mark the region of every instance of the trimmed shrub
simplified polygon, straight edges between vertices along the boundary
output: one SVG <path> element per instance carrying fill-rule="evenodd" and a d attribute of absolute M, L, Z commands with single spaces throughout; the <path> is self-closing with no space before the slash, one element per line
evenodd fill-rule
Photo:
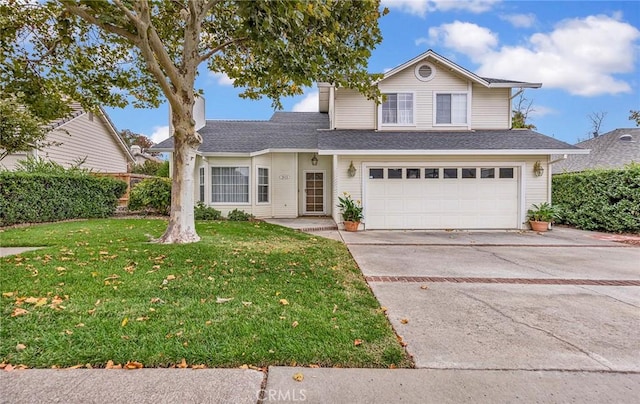
<path fill-rule="evenodd" d="M 156 177 L 142 180 L 131 189 L 129 198 L 128 209 L 132 211 L 146 210 L 148 212 L 153 212 L 164 215 L 168 215 L 171 204 L 171 179 Z"/>
<path fill-rule="evenodd" d="M 56 169 L 46 172 L 46 170 L 30 172 L 22 171 L 11 172 L 7 171 L 0 172 L 0 226 L 4 226 L 22 223 L 48 222 L 80 218 L 91 218 L 110 217 L 115 211 L 118 200 L 126 191 L 127 184 L 122 181 L 105 177 L 98 177 L 76 170 L 65 171 Z"/>
<path fill-rule="evenodd" d="M 202 202 L 198 202 L 194 209 L 194 214 L 195 220 L 222 220 L 222 212 L 212 207 L 207 206 Z"/>
<path fill-rule="evenodd" d="M 233 221 L 248 221 L 253 220 L 254 216 L 250 214 L 236 208 L 228 213 L 228 217 L 227 215 L 228 220 Z"/>
<path fill-rule="evenodd" d="M 558 222 L 568 224 L 586 230 L 600 230 L 610 232 L 640 232 L 640 164 L 633 164 L 622 170 L 591 170 L 586 172 L 562 174 L 553 176 L 552 191 L 553 204 L 559 209 L 559 218 Z"/>

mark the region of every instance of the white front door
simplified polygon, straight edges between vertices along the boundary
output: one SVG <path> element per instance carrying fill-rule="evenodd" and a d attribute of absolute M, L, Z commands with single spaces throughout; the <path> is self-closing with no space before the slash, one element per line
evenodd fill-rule
<path fill-rule="evenodd" d="M 514 165 L 506 166 L 482 166 L 471 163 L 453 164 L 414 164 L 403 162 L 393 166 L 386 164 L 377 167 L 374 162 L 366 166 L 366 179 L 365 220 L 367 229 L 518 229 L 519 207 L 519 167 Z"/>
<path fill-rule="evenodd" d="M 304 171 L 304 189 L 303 212 L 306 215 L 322 215 L 326 214 L 325 203 L 326 203 L 325 188 L 326 190 L 325 181 L 325 171 Z"/>

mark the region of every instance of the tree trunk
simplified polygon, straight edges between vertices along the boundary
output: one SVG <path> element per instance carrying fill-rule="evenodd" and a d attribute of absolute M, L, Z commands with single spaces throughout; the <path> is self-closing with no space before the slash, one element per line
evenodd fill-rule
<path fill-rule="evenodd" d="M 200 240 L 195 228 L 194 211 L 194 184 L 195 178 L 194 174 L 197 148 L 201 142 L 201 137 L 195 131 L 192 119 L 188 115 L 186 118 L 173 116 L 174 128 L 173 178 L 172 183 L 170 216 L 167 229 L 162 237 L 158 241 L 165 244 L 178 243 L 192 243 Z"/>

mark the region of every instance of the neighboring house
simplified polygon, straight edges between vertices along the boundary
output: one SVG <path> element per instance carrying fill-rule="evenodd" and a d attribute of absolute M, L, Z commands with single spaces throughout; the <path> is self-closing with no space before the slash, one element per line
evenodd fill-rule
<path fill-rule="evenodd" d="M 133 145 L 131 148 L 131 153 L 135 159 L 135 163 L 139 165 L 143 165 L 147 161 L 151 161 L 157 163 L 161 163 L 163 160 L 157 157 L 147 153 L 143 152 L 142 151 L 141 147 L 137 145 Z"/>
<path fill-rule="evenodd" d="M 633 162 L 640 163 L 640 128 L 615 129 L 610 132 L 576 144 L 577 147 L 589 149 L 592 151 L 587 155 L 570 155 L 565 159 L 558 162 L 553 165 L 553 174 L 558 174 L 568 172 L 578 172 L 590 169 L 620 169 Z M 553 156 L 559 160 L 562 156 Z"/>
<path fill-rule="evenodd" d="M 367 99 L 356 91 L 323 83 L 319 84 L 319 113 L 276 112 L 269 121 L 224 121 L 208 120 L 197 123 L 196 129 L 204 139 L 197 153 L 195 198 L 224 212 L 237 208 L 261 218 L 315 215 L 331 215 L 338 224 L 342 221 L 337 206 L 339 196 L 346 192 L 363 204 L 365 229 L 523 229 L 527 210 L 532 204 L 550 200 L 551 175 L 548 164 L 553 154 L 578 154 L 589 152 L 530 130 L 511 130 L 512 88 L 539 88 L 541 84 L 480 77 L 430 50 L 389 71 L 376 84 L 387 100 L 379 104 Z M 151 149 L 172 152 L 173 139 L 168 139 Z"/>
<path fill-rule="evenodd" d="M 79 104 L 75 103 L 71 105 L 72 112 L 65 117 L 51 122 L 47 125 L 48 132 L 44 142 L 45 146 L 28 152 L 12 154 L 0 160 L 0 166 L 10 170 L 15 169 L 17 162 L 31 156 L 60 164 L 65 167 L 72 166 L 83 160 L 81 168 L 89 169 L 95 172 L 114 173 L 124 173 L 128 172 L 129 165 L 135 162 L 134 158 L 113 124 L 104 110 L 100 107 L 96 114 L 83 110 Z"/>

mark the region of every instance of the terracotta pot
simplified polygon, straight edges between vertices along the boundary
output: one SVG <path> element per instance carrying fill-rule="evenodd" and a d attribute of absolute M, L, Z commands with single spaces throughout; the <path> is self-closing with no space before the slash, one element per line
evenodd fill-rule
<path fill-rule="evenodd" d="M 532 230 L 538 232 L 545 232 L 547 231 L 549 226 L 549 222 L 537 221 L 530 220 L 529 222 Z"/>
<path fill-rule="evenodd" d="M 360 222 L 348 221 L 344 221 L 345 230 L 350 232 L 354 232 L 358 231 L 358 229 Z"/>

